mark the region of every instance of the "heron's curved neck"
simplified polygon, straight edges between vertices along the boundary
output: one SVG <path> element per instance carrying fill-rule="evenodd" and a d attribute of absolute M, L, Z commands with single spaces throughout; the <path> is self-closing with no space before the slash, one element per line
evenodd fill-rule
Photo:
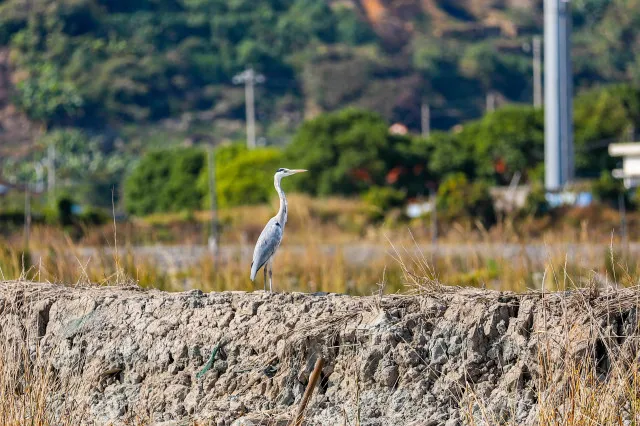
<path fill-rule="evenodd" d="M 277 176 L 274 179 L 274 184 L 275 188 L 278 193 L 280 201 L 280 205 L 279 210 L 276 216 L 278 218 L 278 222 L 283 226 L 284 226 L 287 220 L 287 212 L 288 208 L 287 201 L 285 194 L 280 185 L 280 180 Z"/>

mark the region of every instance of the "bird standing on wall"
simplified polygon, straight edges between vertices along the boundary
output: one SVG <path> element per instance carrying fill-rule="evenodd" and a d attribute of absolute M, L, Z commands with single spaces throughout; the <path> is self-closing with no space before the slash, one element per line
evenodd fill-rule
<path fill-rule="evenodd" d="M 274 176 L 274 186 L 279 195 L 280 203 L 279 211 L 274 217 L 270 219 L 260 235 L 256 244 L 254 251 L 250 277 L 253 282 L 259 270 L 264 266 L 264 288 L 266 292 L 267 270 L 269 275 L 269 291 L 272 292 L 272 282 L 273 258 L 282 240 L 285 226 L 287 219 L 288 208 L 285 194 L 280 185 L 282 178 L 306 171 L 301 169 L 291 170 L 284 168 L 279 168 Z"/>

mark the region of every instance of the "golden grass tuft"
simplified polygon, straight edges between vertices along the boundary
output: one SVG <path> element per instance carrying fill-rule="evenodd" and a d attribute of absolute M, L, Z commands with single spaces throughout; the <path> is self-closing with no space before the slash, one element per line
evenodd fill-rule
<path fill-rule="evenodd" d="M 53 411 L 54 398 L 59 398 L 73 381 L 72 377 L 65 378 L 64 382 L 56 376 L 50 362 L 43 357 L 39 349 L 39 338 L 35 327 L 25 327 L 21 319 L 25 314 L 21 310 L 23 305 L 19 294 L 5 296 L 1 303 L 5 322 L 0 329 L 0 350 L 2 354 L 0 358 L 0 417 L 3 425 L 14 425 L 61 426 L 77 424 L 81 417 L 81 410 L 71 401 L 63 401 L 61 410 Z"/>

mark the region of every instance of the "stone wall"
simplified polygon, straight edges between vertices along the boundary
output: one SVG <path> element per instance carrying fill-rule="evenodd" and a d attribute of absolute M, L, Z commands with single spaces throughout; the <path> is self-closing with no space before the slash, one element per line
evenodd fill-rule
<path fill-rule="evenodd" d="M 49 284 L 8 282 L 0 283 L 0 320 L 6 366 L 23 345 L 28 355 L 18 363 L 22 369 L 47 371 L 53 387 L 46 400 L 53 417 L 74 416 L 84 424 L 142 424 L 193 420 L 215 425 L 286 424 L 297 408 L 318 356 L 327 361 L 305 417 L 308 425 L 426 425 L 507 422 L 518 424 L 536 424 L 542 375 L 540 350 L 559 367 L 568 359 L 589 360 L 604 378 L 611 363 L 602 347 L 616 346 L 627 353 L 638 349 L 625 343 L 637 330 L 637 290 L 610 293 L 582 292 L 546 294 L 518 294 L 456 289 L 416 296 L 354 297 L 329 294 L 276 294 L 233 292 L 203 294 L 199 291 L 168 293 L 142 290 L 136 287 L 67 287 Z"/>

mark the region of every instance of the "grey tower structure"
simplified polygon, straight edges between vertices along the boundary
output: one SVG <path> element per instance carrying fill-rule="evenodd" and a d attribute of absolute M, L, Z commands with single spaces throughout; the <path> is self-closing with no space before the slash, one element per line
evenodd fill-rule
<path fill-rule="evenodd" d="M 573 132 L 572 117 L 573 113 L 572 100 L 573 91 L 570 52 L 571 14 L 569 0 L 544 0 L 544 82 L 545 94 L 544 99 L 545 105 L 545 188 L 550 191 L 560 190 L 569 181 L 573 178 L 574 170 Z"/>

